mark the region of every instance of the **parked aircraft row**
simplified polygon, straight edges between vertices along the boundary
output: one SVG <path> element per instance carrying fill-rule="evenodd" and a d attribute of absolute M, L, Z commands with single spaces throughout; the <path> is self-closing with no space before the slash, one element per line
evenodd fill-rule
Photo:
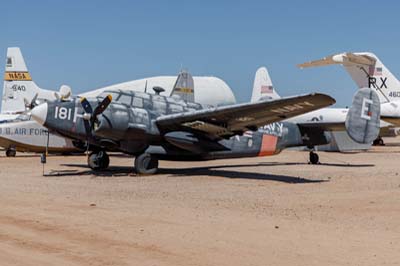
<path fill-rule="evenodd" d="M 36 121 L 32 120 L 29 114 L 30 109 L 42 102 L 47 101 L 58 100 L 65 101 L 70 99 L 72 92 L 68 86 L 63 85 L 58 92 L 43 89 L 37 86 L 26 66 L 25 61 L 19 48 L 14 47 L 7 50 L 7 59 L 4 78 L 2 104 L 0 118 L 0 146 L 6 148 L 6 156 L 15 156 L 16 151 L 44 152 L 46 148 L 46 139 L 47 129 L 38 124 Z M 195 97 L 196 101 L 205 106 L 215 106 L 231 104 L 236 102 L 234 95 L 226 83 L 220 79 L 215 77 L 194 77 L 194 81 L 198 92 L 195 96 L 192 92 L 186 92 L 191 97 Z M 123 90 L 144 91 L 154 92 L 151 88 L 156 87 L 160 87 L 165 89 L 164 94 L 171 94 L 177 78 L 173 76 L 158 76 L 144 79 L 125 82 L 94 90 L 81 94 L 81 96 L 88 97 L 94 97 L 100 94 L 105 90 L 119 89 Z M 51 135 L 48 148 L 49 152 L 65 153 L 74 152 L 78 152 L 85 148 L 83 144 L 61 136 L 53 131 Z"/>
<path fill-rule="evenodd" d="M 119 151 L 135 156 L 135 168 L 139 173 L 150 174 L 156 172 L 159 159 L 176 160 L 203 160 L 249 156 L 272 155 L 287 147 L 306 146 L 312 150 L 317 146 L 331 143 L 337 132 L 343 132 L 353 144 L 362 149 L 369 146 L 378 135 L 380 124 L 380 100 L 376 88 L 372 86 L 362 87 L 355 95 L 351 109 L 325 108 L 335 102 L 330 96 L 316 93 L 291 97 L 280 98 L 271 81 L 266 68 L 259 68 L 255 77 L 251 102 L 242 104 L 236 104 L 232 91 L 222 80 L 211 77 L 193 77 L 187 72 L 182 72 L 176 77 L 157 77 L 128 82 L 115 85 L 74 96 L 69 86 L 62 86 L 59 92 L 55 92 L 41 89 L 33 82 L 19 48 L 8 48 L 7 61 L 3 92 L 2 113 L 9 113 L 3 118 L 4 123 L 0 127 L 0 145 L 7 148 L 12 147 L 21 150 L 41 151 L 47 147 L 51 151 L 91 150 L 87 165 L 94 169 L 103 169 L 109 166 L 108 151 Z M 311 151 L 310 162 L 319 163 L 318 155 Z M 47 127 L 51 133 L 47 138 Z"/>
<path fill-rule="evenodd" d="M 381 106 L 381 116 L 382 120 L 381 131 L 381 136 L 393 133 L 389 132 L 400 125 L 400 82 L 380 60 L 375 54 L 366 52 L 356 53 L 347 52 L 328 56 L 322 59 L 299 64 L 298 67 L 303 68 L 315 67 L 333 65 L 342 65 L 357 85 L 358 88 L 370 88 L 377 92 Z M 383 144 L 383 140 L 380 136 L 376 141 L 376 144 Z"/>

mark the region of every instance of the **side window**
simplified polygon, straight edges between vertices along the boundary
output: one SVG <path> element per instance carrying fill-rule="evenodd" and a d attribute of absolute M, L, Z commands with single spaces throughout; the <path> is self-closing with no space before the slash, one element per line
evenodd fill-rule
<path fill-rule="evenodd" d="M 152 110 L 153 108 L 153 106 L 150 100 L 151 99 L 143 99 L 143 107 L 146 109 Z"/>
<path fill-rule="evenodd" d="M 138 97 L 133 97 L 133 101 L 132 104 L 134 107 L 143 108 L 143 99 Z"/>
<path fill-rule="evenodd" d="M 166 114 L 167 112 L 167 106 L 166 102 L 158 101 L 153 101 L 153 111 L 154 111 L 160 114 Z"/>
<path fill-rule="evenodd" d="M 130 95 L 126 95 L 122 94 L 119 99 L 118 101 L 123 104 L 131 105 L 131 101 L 132 97 Z"/>
<path fill-rule="evenodd" d="M 146 93 L 140 92 L 135 92 L 135 96 L 137 96 L 141 98 L 150 100 L 150 95 Z"/>

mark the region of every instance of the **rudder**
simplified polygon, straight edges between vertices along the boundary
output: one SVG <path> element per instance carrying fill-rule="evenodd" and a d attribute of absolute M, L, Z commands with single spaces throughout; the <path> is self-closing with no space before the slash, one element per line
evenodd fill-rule
<path fill-rule="evenodd" d="M 1 113 L 23 113 L 26 109 L 26 102 L 29 102 L 36 97 L 40 90 L 40 88 L 34 83 L 28 70 L 21 52 L 18 47 L 12 47 L 7 49 L 7 55 L 6 64 L 3 87 L 3 93 L 2 100 Z"/>
<path fill-rule="evenodd" d="M 266 100 L 279 99 L 280 97 L 274 88 L 270 77 L 268 71 L 266 67 L 260 67 L 256 72 L 254 81 L 253 85 L 253 89 L 252 93 L 251 102 L 254 102 L 262 100 Z"/>
<path fill-rule="evenodd" d="M 189 102 L 193 102 L 195 101 L 194 96 L 194 81 L 192 76 L 189 72 L 185 71 L 181 71 L 178 76 L 170 96 L 178 95 L 182 100 Z"/>
<path fill-rule="evenodd" d="M 378 137 L 380 128 L 380 107 L 379 98 L 376 92 L 369 88 L 360 88 L 356 93 L 353 98 L 353 103 L 347 114 L 345 125 L 347 132 L 352 139 L 358 143 L 369 144 L 371 143 Z"/>

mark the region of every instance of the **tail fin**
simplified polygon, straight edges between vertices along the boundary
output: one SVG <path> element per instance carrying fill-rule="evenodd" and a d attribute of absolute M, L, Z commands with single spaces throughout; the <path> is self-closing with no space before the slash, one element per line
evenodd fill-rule
<path fill-rule="evenodd" d="M 345 125 L 347 132 L 351 138 L 355 141 L 359 143 L 370 144 L 377 138 L 379 134 L 380 124 L 380 106 L 379 99 L 377 93 L 373 89 L 367 88 L 360 88 L 354 96 L 352 106 L 349 110 L 346 118 Z"/>
<path fill-rule="evenodd" d="M 178 95 L 182 100 L 189 102 L 194 102 L 194 81 L 192 76 L 189 72 L 185 71 L 181 71 L 178 76 L 170 96 Z"/>
<path fill-rule="evenodd" d="M 12 47 L 7 49 L 7 57 L 4 80 L 3 89 L 3 95 L 2 100 L 1 113 L 18 113 L 26 111 L 26 102 L 30 102 L 34 99 L 36 99 L 40 89 L 32 80 L 30 73 L 29 73 L 20 49 L 16 47 Z"/>
<path fill-rule="evenodd" d="M 319 60 L 313 61 L 298 65 L 300 68 L 320 66 L 339 64 L 343 65 L 346 70 L 359 88 L 370 88 L 375 90 L 378 94 L 381 103 L 400 100 L 400 82 L 380 60 L 377 56 L 372 53 L 362 52 L 364 53 L 343 53 L 329 56 Z"/>
<path fill-rule="evenodd" d="M 253 86 L 253 90 L 251 100 L 251 102 L 255 102 L 261 100 L 275 99 L 279 99 L 280 97 L 274 88 L 267 69 L 265 68 L 267 67 L 260 67 L 256 72 L 254 81 Z"/>

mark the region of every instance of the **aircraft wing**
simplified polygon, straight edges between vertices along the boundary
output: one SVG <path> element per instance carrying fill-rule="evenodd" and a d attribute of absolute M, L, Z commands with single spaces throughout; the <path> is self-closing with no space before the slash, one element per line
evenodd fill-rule
<path fill-rule="evenodd" d="M 226 106 L 206 109 L 190 112 L 168 115 L 160 117 L 155 121 L 161 133 L 165 133 L 173 131 L 190 131 L 204 134 L 211 138 L 227 138 L 234 135 L 243 133 L 248 130 L 256 130 L 261 126 L 286 119 L 315 110 L 334 104 L 335 100 L 327 95 L 315 93 L 313 94 L 283 98 L 271 101 L 264 101 Z"/>
<path fill-rule="evenodd" d="M 340 54 L 337 54 L 328 56 L 321 59 L 308 62 L 296 65 L 300 68 L 314 67 L 330 65 L 338 64 L 353 65 L 368 65 L 366 66 L 374 65 L 376 61 L 377 60 L 367 55 L 363 55 L 352 53 L 344 53 Z"/>

